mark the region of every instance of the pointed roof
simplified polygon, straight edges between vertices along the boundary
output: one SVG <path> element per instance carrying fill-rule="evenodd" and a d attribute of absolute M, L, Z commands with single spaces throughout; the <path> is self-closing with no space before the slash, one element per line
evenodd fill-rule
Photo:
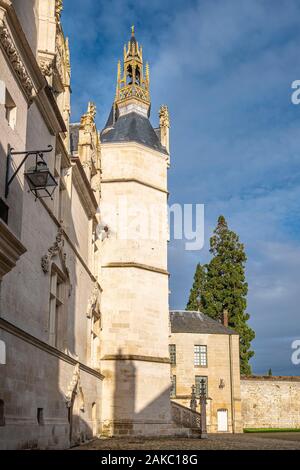
<path fill-rule="evenodd" d="M 114 123 L 113 118 L 113 110 L 112 108 L 105 128 L 101 134 L 101 143 L 114 142 L 136 142 L 163 153 L 167 154 L 166 149 L 161 144 L 156 133 L 147 117 L 145 117 L 140 114 L 133 112 L 127 114 L 119 117 Z"/>

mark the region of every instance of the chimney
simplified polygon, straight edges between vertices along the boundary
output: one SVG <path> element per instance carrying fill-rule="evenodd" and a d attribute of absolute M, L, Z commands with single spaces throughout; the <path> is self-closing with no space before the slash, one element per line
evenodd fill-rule
<path fill-rule="evenodd" d="M 229 310 L 225 309 L 223 311 L 223 325 L 226 327 L 228 327 L 228 311 Z"/>

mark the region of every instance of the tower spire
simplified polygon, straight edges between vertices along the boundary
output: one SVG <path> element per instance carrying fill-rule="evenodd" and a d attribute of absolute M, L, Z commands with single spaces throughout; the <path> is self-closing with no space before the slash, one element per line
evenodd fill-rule
<path fill-rule="evenodd" d="M 128 44 L 124 46 L 123 64 L 118 63 L 117 83 L 115 105 L 121 113 L 129 104 L 138 106 L 139 110 L 144 113 L 148 113 L 150 108 L 149 77 L 149 64 L 146 65 L 146 70 L 144 70 L 142 47 L 138 43 L 135 37 L 135 28 L 133 24 L 131 27 L 131 36 Z"/>

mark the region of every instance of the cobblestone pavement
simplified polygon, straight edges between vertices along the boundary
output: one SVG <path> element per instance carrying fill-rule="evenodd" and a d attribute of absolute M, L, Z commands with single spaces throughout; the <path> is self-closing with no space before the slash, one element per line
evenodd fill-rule
<path fill-rule="evenodd" d="M 209 438 L 204 440 L 198 439 L 174 438 L 150 439 L 135 438 L 109 439 L 100 438 L 80 447 L 73 448 L 76 450 L 155 450 L 287 450 L 300 450 L 300 433 L 280 433 L 280 435 L 261 434 L 254 434 L 238 434 L 234 435 L 228 434 L 209 435 Z"/>

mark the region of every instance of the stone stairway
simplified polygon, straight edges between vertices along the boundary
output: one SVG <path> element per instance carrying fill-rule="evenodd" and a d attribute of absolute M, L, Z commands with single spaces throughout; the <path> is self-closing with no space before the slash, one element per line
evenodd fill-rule
<path fill-rule="evenodd" d="M 171 400 L 171 404 L 172 418 L 174 423 L 180 428 L 184 428 L 189 430 L 190 437 L 200 437 L 201 433 L 201 414 Z"/>

